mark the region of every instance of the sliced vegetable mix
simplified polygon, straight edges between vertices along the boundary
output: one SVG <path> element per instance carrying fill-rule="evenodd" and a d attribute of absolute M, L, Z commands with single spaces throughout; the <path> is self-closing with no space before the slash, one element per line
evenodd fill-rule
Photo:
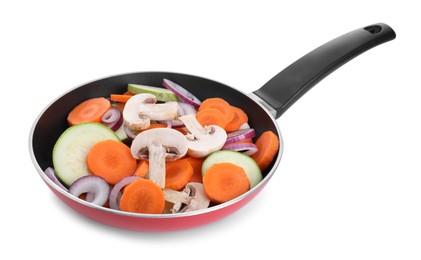
<path fill-rule="evenodd" d="M 233 106 L 223 99 L 218 97 L 209 98 L 202 101 L 178 84 L 164 78 L 162 83 L 165 88 L 135 84 L 129 84 L 126 93 L 113 93 L 108 97 L 98 97 L 87 100 L 74 107 L 67 116 L 68 127 L 57 140 L 53 149 L 53 165 L 45 170 L 45 174 L 57 185 L 65 191 L 90 203 L 117 210 L 147 214 L 173 214 L 204 209 L 212 205 L 223 203 L 239 197 L 257 185 L 263 179 L 262 172 L 275 160 L 279 147 L 279 139 L 275 133 L 268 131 L 258 136 L 248 123 L 248 116 L 241 108 Z"/>

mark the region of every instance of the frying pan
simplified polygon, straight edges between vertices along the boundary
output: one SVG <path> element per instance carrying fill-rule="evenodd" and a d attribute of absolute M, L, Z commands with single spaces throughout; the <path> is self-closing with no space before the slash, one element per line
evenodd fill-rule
<path fill-rule="evenodd" d="M 274 174 L 282 156 L 283 144 L 281 133 L 275 121 L 280 116 L 305 93 L 326 76 L 350 60 L 375 46 L 394 39 L 396 35 L 392 28 L 385 24 L 379 23 L 354 30 L 330 41 L 312 51 L 296 61 L 271 79 L 262 87 L 251 93 L 247 94 L 219 82 L 196 76 L 176 73 L 162 72 L 142 72 L 117 75 L 104 78 L 87 83 L 75 88 L 60 96 L 45 108 L 36 119 L 30 131 L 29 142 L 30 155 L 35 167 L 42 179 L 57 197 L 73 209 L 89 218 L 104 224 L 124 229 L 139 231 L 172 231 L 197 227 L 216 221 L 236 211 L 245 205 L 257 195 L 265 186 Z M 132 213 L 119 211 L 94 205 L 73 196 L 64 191 L 54 183 L 44 174 L 44 170 L 52 164 L 52 150 L 56 140 L 67 127 L 66 117 L 69 111 L 78 104 L 87 99 L 102 96 L 106 97 L 113 93 L 123 93 L 127 88 L 127 83 L 161 86 L 164 77 L 179 84 L 202 100 L 211 97 L 221 97 L 227 100 L 230 104 L 243 108 L 249 117 L 249 124 L 255 129 L 257 137 L 265 131 L 270 130 L 277 134 L 280 140 L 280 146 L 277 156 L 263 173 L 264 178 L 259 184 L 244 194 L 228 202 L 205 209 L 193 212 L 161 215 Z"/>

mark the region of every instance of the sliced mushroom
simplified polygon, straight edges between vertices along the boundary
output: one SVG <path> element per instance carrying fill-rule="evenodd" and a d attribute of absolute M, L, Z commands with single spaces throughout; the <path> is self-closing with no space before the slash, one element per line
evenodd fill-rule
<path fill-rule="evenodd" d="M 172 209 L 172 213 L 184 212 L 188 212 L 208 208 L 211 201 L 207 197 L 204 190 L 203 184 L 195 182 L 188 183 L 183 191 L 176 191 L 168 189 L 164 190 L 164 194 L 165 200 L 174 204 Z"/>
<path fill-rule="evenodd" d="M 152 120 L 172 120 L 176 118 L 178 114 L 178 106 L 177 102 L 173 101 L 169 102 L 156 104 L 145 103 L 141 104 L 138 108 L 138 114 L 141 116 L 147 117 L 151 119 Z"/>
<path fill-rule="evenodd" d="M 204 157 L 215 151 L 221 149 L 225 143 L 227 138 L 227 134 L 225 130 L 217 125 L 213 125 L 202 127 L 200 123 L 197 120 L 195 114 L 191 114 L 183 116 L 177 118 L 182 121 L 190 133 L 187 135 L 188 143 L 188 154 L 193 157 L 200 158 Z"/>
<path fill-rule="evenodd" d="M 162 103 L 156 104 L 157 100 L 156 96 L 152 94 L 148 93 L 143 93 L 132 96 L 126 103 L 123 112 L 123 116 L 125 123 L 130 130 L 142 130 L 148 128 L 150 125 L 150 120 L 171 120 L 177 118 L 177 113 L 178 107 L 177 102 L 172 102 Z"/>
<path fill-rule="evenodd" d="M 131 145 L 131 154 L 137 159 L 144 159 L 149 161 L 149 179 L 156 183 L 160 188 L 165 189 L 165 165 L 166 160 L 175 160 L 184 156 L 187 152 L 188 148 L 185 136 L 176 130 L 168 128 L 156 128 L 148 130 L 142 132 L 136 136 Z"/>
<path fill-rule="evenodd" d="M 156 102 L 156 98 L 154 95 L 145 93 L 143 94 L 139 94 L 135 95 L 128 100 L 125 105 L 123 110 L 123 114 L 124 122 L 130 130 L 142 130 L 148 128 L 150 125 L 150 118 L 144 117 L 139 116 L 138 112 L 138 108 L 140 105 L 149 103 L 152 104 Z"/>

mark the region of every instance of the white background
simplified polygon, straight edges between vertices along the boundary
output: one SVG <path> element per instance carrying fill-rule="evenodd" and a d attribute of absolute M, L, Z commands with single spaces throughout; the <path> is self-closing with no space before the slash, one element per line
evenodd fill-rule
<path fill-rule="evenodd" d="M 0 237 L 2 241 L 0 259 L 19 259 L 29 257 L 41 259 L 207 259 L 421 259 L 421 134 L 420 117 L 421 108 L 420 79 L 420 20 L 416 1 L 210 1 L 206 4 L 196 1 L 25 1 L 14 0 L 0 3 L 0 65 L 2 112 L 2 168 Z M 168 233 L 141 233 L 116 229 L 96 223 L 74 212 L 53 195 L 38 175 L 29 157 L 28 138 L 32 123 L 44 107 L 65 91 L 91 80 L 115 74 L 139 71 L 173 71 L 201 76 L 219 81 L 247 93 L 254 91 L 282 69 L 309 51 L 341 34 L 377 22 L 388 23 L 397 33 L 396 40 L 377 47 L 351 61 L 319 83 L 278 120 L 285 143 L 284 156 L 274 176 L 262 192 L 244 208 L 219 222 L 191 230 Z"/>

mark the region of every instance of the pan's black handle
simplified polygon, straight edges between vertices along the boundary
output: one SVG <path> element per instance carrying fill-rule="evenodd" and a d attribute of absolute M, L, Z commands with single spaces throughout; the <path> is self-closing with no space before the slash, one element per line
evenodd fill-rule
<path fill-rule="evenodd" d="M 341 36 L 330 41 L 307 54 L 286 68 L 253 93 L 263 100 L 276 110 L 275 118 L 280 117 L 287 109 L 316 84 L 336 69 L 360 54 L 378 45 L 394 39 L 396 35 L 392 28 L 387 25 L 382 23 L 378 23 L 355 30 Z"/>

